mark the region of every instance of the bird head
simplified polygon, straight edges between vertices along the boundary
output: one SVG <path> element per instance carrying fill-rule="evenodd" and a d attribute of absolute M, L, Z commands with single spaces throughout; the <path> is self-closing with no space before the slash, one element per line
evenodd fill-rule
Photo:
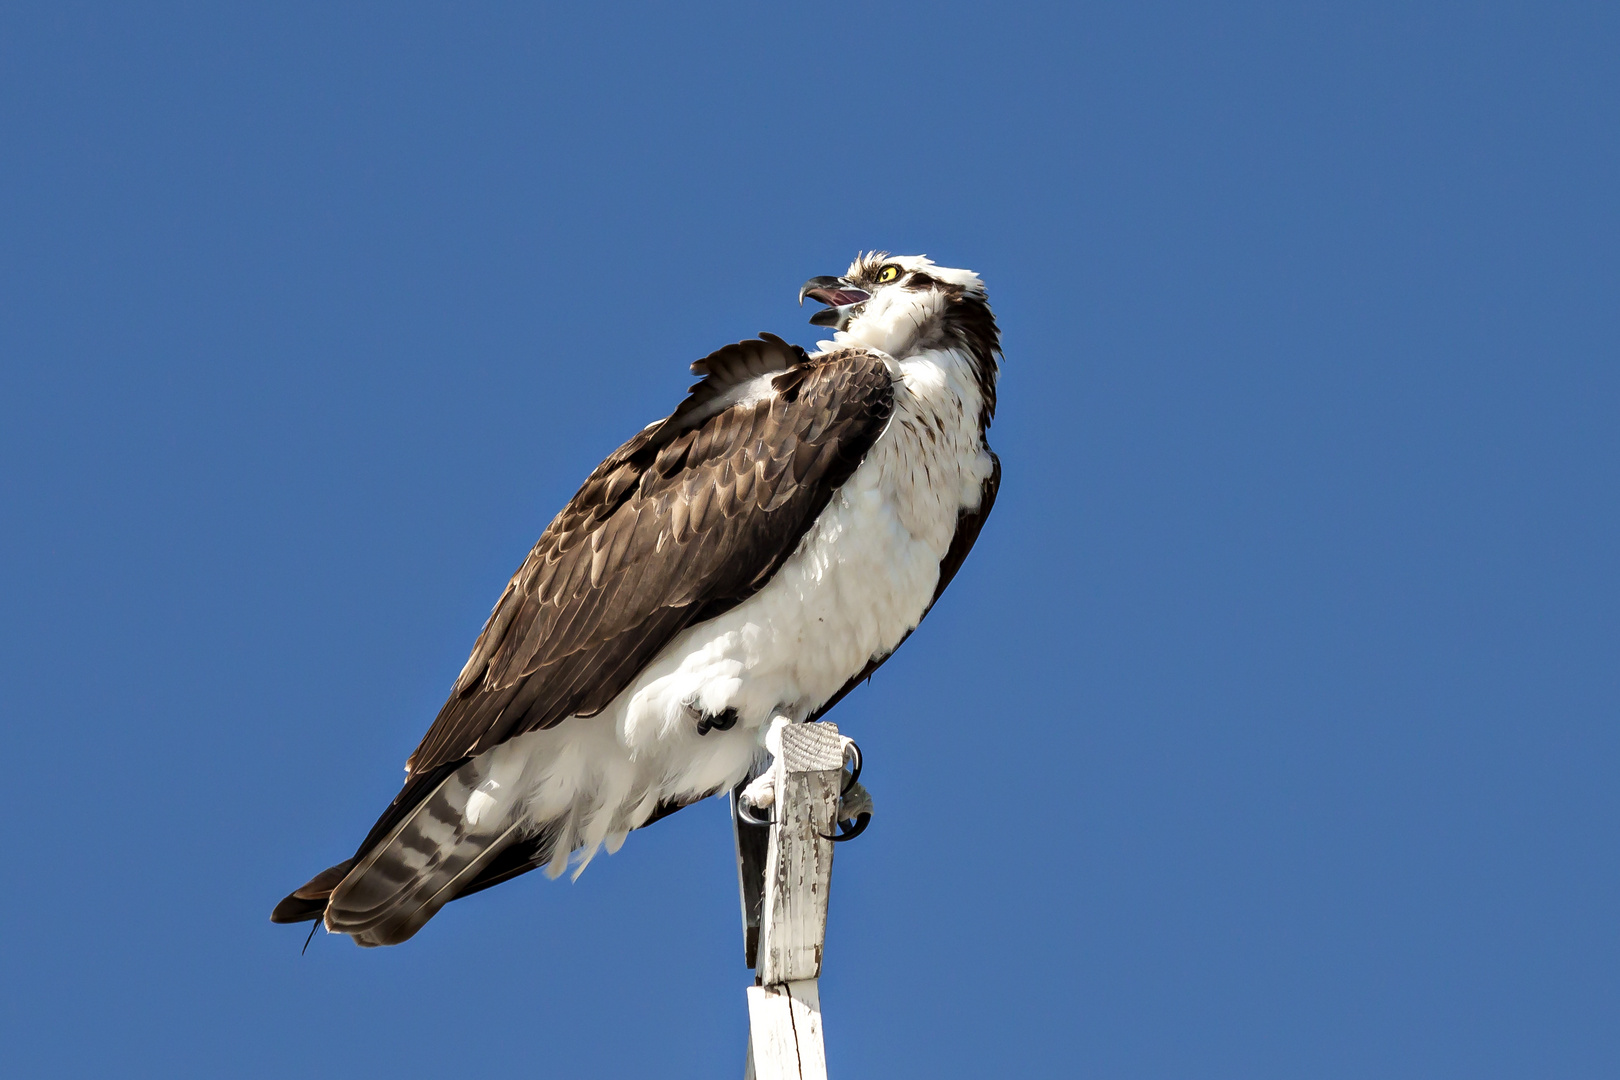
<path fill-rule="evenodd" d="M 806 297 L 827 305 L 810 317 L 810 324 L 835 329 L 840 344 L 863 344 L 898 356 L 939 336 L 952 308 L 965 299 L 984 305 L 984 289 L 980 278 L 970 271 L 940 267 L 924 256 L 895 256 L 875 251 L 858 256 L 844 275 L 812 277 L 800 290 L 801 306 Z"/>

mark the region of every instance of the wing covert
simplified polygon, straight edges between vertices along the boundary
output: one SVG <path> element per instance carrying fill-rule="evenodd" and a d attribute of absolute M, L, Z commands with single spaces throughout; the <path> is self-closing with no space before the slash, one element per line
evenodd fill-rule
<path fill-rule="evenodd" d="M 604 709 L 681 630 L 739 604 L 768 581 L 875 442 L 894 408 L 891 378 L 882 358 L 862 350 L 845 350 L 812 360 L 796 347 L 764 334 L 761 339 L 729 346 L 692 365 L 704 377 L 669 418 L 638 433 L 600 464 L 544 532 L 497 602 L 447 702 L 406 766 L 412 776 L 481 752 L 511 737 Z"/>

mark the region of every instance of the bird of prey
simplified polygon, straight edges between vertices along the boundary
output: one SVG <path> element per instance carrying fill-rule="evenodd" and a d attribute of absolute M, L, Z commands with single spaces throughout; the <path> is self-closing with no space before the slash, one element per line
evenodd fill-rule
<path fill-rule="evenodd" d="M 920 623 L 960 567 L 996 499 L 1001 467 L 985 441 L 996 403 L 1000 335 L 979 276 L 920 257 L 859 256 L 844 275 L 811 278 L 798 295 L 826 305 L 809 320 L 835 332 L 811 354 L 770 334 L 722 348 L 691 365 L 701 378 L 669 416 L 644 428 L 601 463 L 543 533 L 501 595 L 439 714 L 406 764 L 407 782 L 350 858 L 316 876 L 275 906 L 273 922 L 319 921 L 363 946 L 394 945 L 413 936 L 444 904 L 541 866 L 554 877 L 664 815 L 757 778 L 741 795 L 758 807 L 769 799 L 768 752 L 781 725 L 816 720 L 877 669 Z"/>

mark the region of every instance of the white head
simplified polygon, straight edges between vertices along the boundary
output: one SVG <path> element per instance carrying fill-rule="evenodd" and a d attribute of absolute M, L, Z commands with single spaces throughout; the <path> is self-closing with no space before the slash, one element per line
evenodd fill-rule
<path fill-rule="evenodd" d="M 952 302 L 968 299 L 976 306 L 985 305 L 985 290 L 979 276 L 970 271 L 940 267 L 924 256 L 894 256 L 874 251 L 857 257 L 842 277 L 814 277 L 801 288 L 800 302 L 807 296 L 830 305 L 810 318 L 813 325 L 833 327 L 838 333 L 837 344 L 874 347 L 897 357 L 933 345 Z"/>
<path fill-rule="evenodd" d="M 940 267 L 924 256 L 892 256 L 878 251 L 857 257 L 842 277 L 813 277 L 801 288 L 800 301 L 808 297 L 829 305 L 810 318 L 811 324 L 835 329 L 834 341 L 822 343 L 822 347 L 863 347 L 879 350 L 898 360 L 932 349 L 957 349 L 971 365 L 993 409 L 995 383 L 998 371 L 999 333 L 980 278 L 972 271 Z"/>

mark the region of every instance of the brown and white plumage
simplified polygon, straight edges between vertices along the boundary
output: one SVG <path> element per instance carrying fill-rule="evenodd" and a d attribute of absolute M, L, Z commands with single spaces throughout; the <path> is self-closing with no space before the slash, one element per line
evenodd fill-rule
<path fill-rule="evenodd" d="M 819 299 L 862 299 L 839 308 L 840 331 L 814 356 L 771 335 L 725 347 L 692 366 L 703 377 L 670 417 L 639 432 L 598 467 L 543 534 L 501 596 L 439 715 L 408 762 L 406 785 L 351 859 L 324 872 L 276 906 L 276 922 L 318 918 L 364 945 L 391 944 L 408 938 L 446 902 L 543 864 L 560 873 L 574 851 L 615 850 L 628 831 L 744 779 L 757 762 L 769 723 L 809 719 L 825 711 L 888 656 L 920 620 L 966 555 L 994 497 L 1000 469 L 982 439 L 994 406 L 996 330 L 977 277 L 920 260 L 868 256 Z"/>

